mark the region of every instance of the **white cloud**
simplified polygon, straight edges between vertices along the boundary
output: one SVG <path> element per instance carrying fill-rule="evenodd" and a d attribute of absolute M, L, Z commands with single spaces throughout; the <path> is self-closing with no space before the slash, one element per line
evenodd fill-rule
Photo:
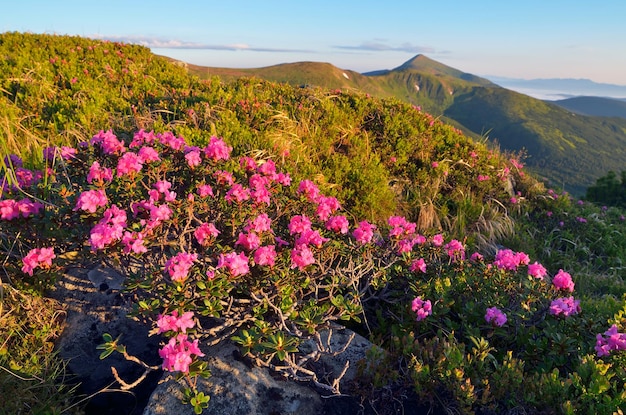
<path fill-rule="evenodd" d="M 89 37 L 104 40 L 136 44 L 155 49 L 195 49 L 239 51 L 240 50 L 260 52 L 287 53 L 299 53 L 303 52 L 310 53 L 314 52 L 310 50 L 296 49 L 257 47 L 242 43 L 230 44 L 208 44 L 175 40 L 144 36 L 119 36 L 93 35 Z"/>
<path fill-rule="evenodd" d="M 434 53 L 436 52 L 434 48 L 427 46 L 416 45 L 406 42 L 399 45 L 393 46 L 385 42 L 375 41 L 362 42 L 360 45 L 338 45 L 334 47 L 339 49 L 369 51 L 377 52 L 384 51 L 394 51 L 414 53 Z"/>

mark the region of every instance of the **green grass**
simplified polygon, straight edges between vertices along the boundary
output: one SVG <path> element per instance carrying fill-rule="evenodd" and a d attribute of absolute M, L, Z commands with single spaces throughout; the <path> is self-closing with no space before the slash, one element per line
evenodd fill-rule
<path fill-rule="evenodd" d="M 1 414 L 81 414 L 79 407 L 74 406 L 75 390 L 71 385 L 71 378 L 65 373 L 65 364 L 54 351 L 54 341 L 61 333 L 65 314 L 59 303 L 39 295 L 18 290 L 11 286 L 4 284 L 0 288 L 0 393 L 2 397 Z"/>

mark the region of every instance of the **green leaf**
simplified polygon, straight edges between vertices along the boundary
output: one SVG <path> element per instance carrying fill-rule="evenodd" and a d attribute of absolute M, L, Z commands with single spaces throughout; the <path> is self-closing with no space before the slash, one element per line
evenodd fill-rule
<path fill-rule="evenodd" d="M 99 357 L 100 360 L 103 360 L 109 356 L 114 352 L 114 349 L 110 348 L 112 349 L 108 349 L 102 352 Z"/>

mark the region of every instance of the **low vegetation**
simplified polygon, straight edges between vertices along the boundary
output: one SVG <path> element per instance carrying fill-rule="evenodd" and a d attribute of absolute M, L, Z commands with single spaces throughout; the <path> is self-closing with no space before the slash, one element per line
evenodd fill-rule
<path fill-rule="evenodd" d="M 185 398 L 199 414 L 211 399 L 195 388 L 195 378 L 208 375 L 200 345 L 232 339 L 248 359 L 297 380 L 312 382 L 331 393 L 349 392 L 380 413 L 400 410 L 402 395 L 425 407 L 459 413 L 617 413 L 626 398 L 624 365 L 626 342 L 624 267 L 620 259 L 626 257 L 624 212 L 617 207 L 601 207 L 546 188 L 524 169 L 522 154 L 507 154 L 472 139 L 414 106 L 392 99 L 374 99 L 362 93 L 291 86 L 246 77 L 225 84 L 217 78 L 201 81 L 142 47 L 78 38 L 7 33 L 0 36 L 0 49 L 6 57 L 0 81 L 4 186 L 0 209 L 0 244 L 4 257 L 2 310 L 12 310 L 16 296 L 47 301 L 42 295 L 63 269 L 76 261 L 100 261 L 115 265 L 128 276 L 127 288 L 137 300 L 133 314 L 162 335 L 163 368 L 186 380 Z M 62 314 L 47 316 L 45 330 L 36 323 L 35 335 L 46 343 L 32 356 L 32 346 L 3 331 L 1 363 L 14 389 L 30 378 L 45 378 L 55 400 L 19 395 L 10 405 L 43 407 L 51 413 L 73 408 L 59 373 L 62 366 L 48 347 L 59 329 L 50 327 Z M 340 391 L 338 379 L 318 380 L 300 346 L 318 332 L 341 323 L 347 325 L 380 346 L 360 366 L 360 381 L 348 391 Z M 123 339 L 104 338 L 102 356 L 124 351 Z M 22 330 L 25 313 L 7 313 L 9 332 Z"/>

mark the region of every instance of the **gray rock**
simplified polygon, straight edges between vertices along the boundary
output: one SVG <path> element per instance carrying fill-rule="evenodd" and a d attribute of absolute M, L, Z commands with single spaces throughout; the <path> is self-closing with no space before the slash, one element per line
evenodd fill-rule
<path fill-rule="evenodd" d="M 198 389 L 211 397 L 208 408 L 203 413 L 209 415 L 233 415 L 238 414 L 266 415 L 309 414 L 313 415 L 350 414 L 362 413 L 363 409 L 356 400 L 348 396 L 329 396 L 329 391 L 322 389 L 316 390 L 313 385 L 287 380 L 272 373 L 269 369 L 248 365 L 238 358 L 238 347 L 230 342 L 225 342 L 217 346 L 204 350 L 212 377 L 199 380 Z M 321 344 L 326 353 L 322 353 L 318 361 L 312 364 L 319 381 L 331 384 L 336 379 L 341 376 L 340 387 L 343 388 L 356 377 L 356 364 L 373 345 L 361 336 L 347 329 L 320 332 Z M 181 404 L 183 382 L 177 383 L 171 375 L 166 374 L 151 397 L 143 415 L 193 414 L 192 406 Z M 309 340 L 301 345 L 301 351 L 308 353 L 320 348 L 315 340 Z M 346 360 L 351 363 L 343 376 Z M 346 349 L 345 344 L 352 338 Z"/>
<path fill-rule="evenodd" d="M 80 386 L 79 393 L 88 396 L 94 395 L 87 405 L 86 412 L 90 414 L 139 414 L 144 407 L 161 374 L 156 372 L 131 393 L 97 393 L 108 388 L 115 389 L 116 385 L 111 370 L 112 365 L 117 369 L 122 379 L 131 382 L 138 378 L 143 372 L 142 368 L 136 364 L 125 360 L 120 354 L 114 353 L 104 360 L 99 359 L 100 351 L 95 347 L 103 342 L 102 334 L 108 333 L 115 338 L 120 337 L 120 343 L 125 345 L 129 353 L 152 365 L 158 365 L 160 361 L 158 354 L 158 337 L 148 337 L 148 327 L 129 318 L 130 303 L 122 297 L 118 289 L 121 285 L 119 273 L 103 267 L 97 267 L 91 270 L 71 268 L 58 280 L 54 288 L 48 295 L 64 304 L 67 311 L 65 326 L 62 334 L 55 344 L 61 358 L 67 361 L 67 368 Z"/>
<path fill-rule="evenodd" d="M 273 378 L 268 369 L 257 367 L 249 367 L 245 363 L 234 358 L 238 348 L 230 342 L 225 342 L 205 352 L 212 376 L 207 379 L 199 379 L 198 389 L 211 397 L 208 408 L 202 413 L 218 415 L 239 415 L 243 414 L 258 415 L 286 415 L 290 414 L 317 415 L 324 413 L 322 398 L 313 389 L 295 382 Z M 153 393 L 143 415 L 162 415 L 171 414 L 190 415 L 194 414 L 192 406 L 181 404 L 183 380 L 179 385 L 170 374 L 166 374 L 162 382 Z"/>

